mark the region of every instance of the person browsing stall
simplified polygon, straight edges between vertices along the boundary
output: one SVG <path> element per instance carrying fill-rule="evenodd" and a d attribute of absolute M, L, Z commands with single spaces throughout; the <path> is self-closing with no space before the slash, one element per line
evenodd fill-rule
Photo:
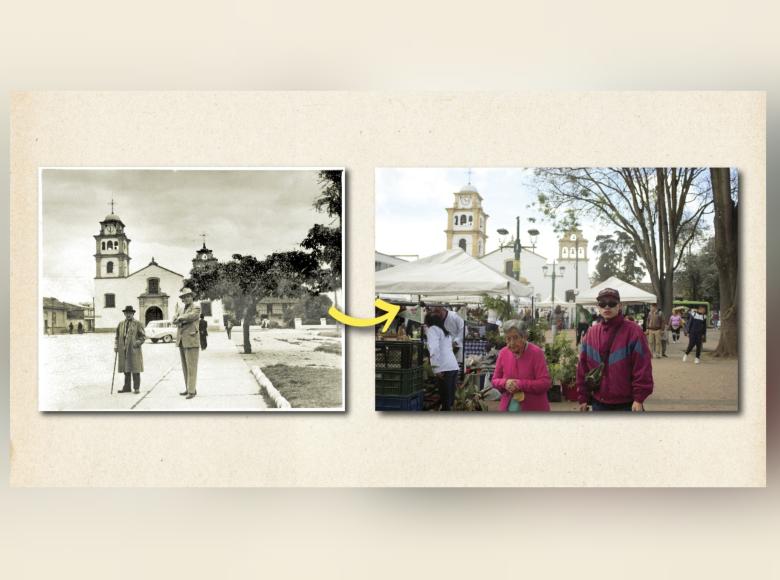
<path fill-rule="evenodd" d="M 625 321 L 618 290 L 607 288 L 598 293 L 597 299 L 600 314 L 604 319 L 602 323 L 593 326 L 583 338 L 577 370 L 576 381 L 580 411 L 587 411 L 590 402 L 594 411 L 644 411 L 644 401 L 653 393 L 652 357 L 645 334 L 638 325 Z"/>
<path fill-rule="evenodd" d="M 432 309 L 433 313 L 437 315 L 441 319 L 443 326 L 449 333 L 452 338 L 453 348 L 456 358 L 459 363 L 463 363 L 464 359 L 464 355 L 463 340 L 465 324 L 464 319 L 454 311 L 450 310 L 443 306 L 439 306 Z"/>
<path fill-rule="evenodd" d="M 508 320 L 502 325 L 506 346 L 499 352 L 491 383 L 501 394 L 499 411 L 550 411 L 547 393 L 552 384 L 544 353 L 540 347 L 528 341 L 528 327 L 522 320 Z M 522 402 L 518 404 L 516 393 L 523 393 Z"/>
<path fill-rule="evenodd" d="M 454 402 L 455 390 L 459 369 L 452 345 L 453 339 L 450 333 L 445 327 L 440 317 L 434 313 L 429 313 L 425 319 L 427 346 L 433 371 L 436 375 L 443 411 L 450 411 Z"/>

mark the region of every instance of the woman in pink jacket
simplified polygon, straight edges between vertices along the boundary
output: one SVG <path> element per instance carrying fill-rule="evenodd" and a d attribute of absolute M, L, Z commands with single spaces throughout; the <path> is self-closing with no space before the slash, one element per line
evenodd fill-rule
<path fill-rule="evenodd" d="M 501 392 L 499 411 L 550 411 L 547 393 L 552 384 L 543 349 L 528 341 L 528 331 L 524 322 L 519 320 L 509 320 L 503 324 L 502 328 L 507 345 L 499 353 L 492 381 L 493 386 Z M 515 393 L 523 393 L 524 397 L 520 405 L 514 398 Z"/>

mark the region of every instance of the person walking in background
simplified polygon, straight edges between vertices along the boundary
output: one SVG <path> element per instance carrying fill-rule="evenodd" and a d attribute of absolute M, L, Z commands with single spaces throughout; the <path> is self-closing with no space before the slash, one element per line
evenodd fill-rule
<path fill-rule="evenodd" d="M 576 339 L 576 345 L 579 345 L 583 336 L 590 326 L 591 318 L 592 318 L 589 313 L 585 308 L 581 306 L 577 306 L 577 316 Z"/>
<path fill-rule="evenodd" d="M 177 340 L 185 383 L 185 391 L 178 394 L 190 399 L 196 396 L 197 371 L 200 345 L 199 336 L 199 323 L 201 316 L 200 306 L 194 303 L 194 296 L 192 290 L 186 287 L 181 290 L 180 297 L 185 305 L 184 310 L 174 318 L 172 322 L 177 325 Z"/>
<path fill-rule="evenodd" d="M 124 387 L 117 392 L 121 393 L 140 392 L 140 374 L 143 370 L 143 360 L 141 346 L 146 339 L 143 325 L 134 318 L 135 309 L 129 305 L 124 308 L 125 320 L 119 323 L 116 330 L 114 352 L 118 354 L 118 369 L 124 373 Z M 131 375 L 133 388 L 131 391 Z"/>
<path fill-rule="evenodd" d="M 200 346 L 201 350 L 205 350 L 207 347 L 208 323 L 205 320 L 205 314 L 201 313 L 199 324 Z"/>
<path fill-rule="evenodd" d="M 659 310 L 657 304 L 653 303 L 647 318 L 647 330 L 649 347 L 655 358 L 661 358 L 662 354 L 662 335 L 664 327 L 664 320 L 663 313 Z"/>
<path fill-rule="evenodd" d="M 229 314 L 223 314 L 223 322 L 227 336 L 230 341 L 231 335 L 233 324 L 232 316 Z"/>
<path fill-rule="evenodd" d="M 547 393 L 552 384 L 543 349 L 528 341 L 528 329 L 526 324 L 519 320 L 508 320 L 502 325 L 506 346 L 499 352 L 492 378 L 493 385 L 501 394 L 499 411 L 550 411 Z"/>
<path fill-rule="evenodd" d="M 679 340 L 680 331 L 681 331 L 683 323 L 682 318 L 678 310 L 675 310 L 669 320 L 669 325 L 671 332 L 672 342 L 676 344 Z"/>
<path fill-rule="evenodd" d="M 593 411 L 644 411 L 644 402 L 653 392 L 652 358 L 645 335 L 637 324 L 625 321 L 621 308 L 619 291 L 606 287 L 598 295 L 597 300 L 604 322 L 593 326 L 583 338 L 576 375 L 577 392 L 580 411 L 586 411 L 591 403 Z"/>
<path fill-rule="evenodd" d="M 436 377 L 443 411 L 450 411 L 454 403 L 455 390 L 459 368 L 453 349 L 453 338 L 451 334 L 445 327 L 438 313 L 430 312 L 425 318 L 427 345 L 432 369 Z"/>
<path fill-rule="evenodd" d="M 700 364 L 701 358 L 702 343 L 706 335 L 706 307 L 702 305 L 698 307 L 698 312 L 691 311 L 684 331 L 685 335 L 689 337 L 689 343 L 681 361 L 686 362 L 689 354 L 695 346 L 696 351 L 695 356 L 695 364 Z"/>

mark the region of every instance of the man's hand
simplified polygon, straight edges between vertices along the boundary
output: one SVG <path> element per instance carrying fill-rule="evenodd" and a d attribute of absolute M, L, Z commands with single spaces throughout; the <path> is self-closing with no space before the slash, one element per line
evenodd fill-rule
<path fill-rule="evenodd" d="M 642 403 L 635 401 L 634 401 L 632 405 L 632 412 L 640 412 L 644 411 L 644 407 Z"/>
<path fill-rule="evenodd" d="M 579 406 L 579 411 L 582 412 L 587 412 L 588 410 L 588 404 L 586 403 L 580 403 Z"/>

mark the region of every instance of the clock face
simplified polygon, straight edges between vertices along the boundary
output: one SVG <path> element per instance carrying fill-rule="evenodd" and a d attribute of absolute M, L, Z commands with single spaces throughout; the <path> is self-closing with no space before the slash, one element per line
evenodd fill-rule
<path fill-rule="evenodd" d="M 106 228 L 106 233 L 112 234 L 115 233 L 115 226 L 113 225 L 107 225 Z"/>
<path fill-rule="evenodd" d="M 471 205 L 471 197 L 469 196 L 461 196 L 460 199 L 460 203 L 462 207 L 470 207 Z"/>
<path fill-rule="evenodd" d="M 577 239 L 577 238 L 576 234 L 571 234 L 570 236 L 570 240 L 572 241 L 576 241 Z"/>

